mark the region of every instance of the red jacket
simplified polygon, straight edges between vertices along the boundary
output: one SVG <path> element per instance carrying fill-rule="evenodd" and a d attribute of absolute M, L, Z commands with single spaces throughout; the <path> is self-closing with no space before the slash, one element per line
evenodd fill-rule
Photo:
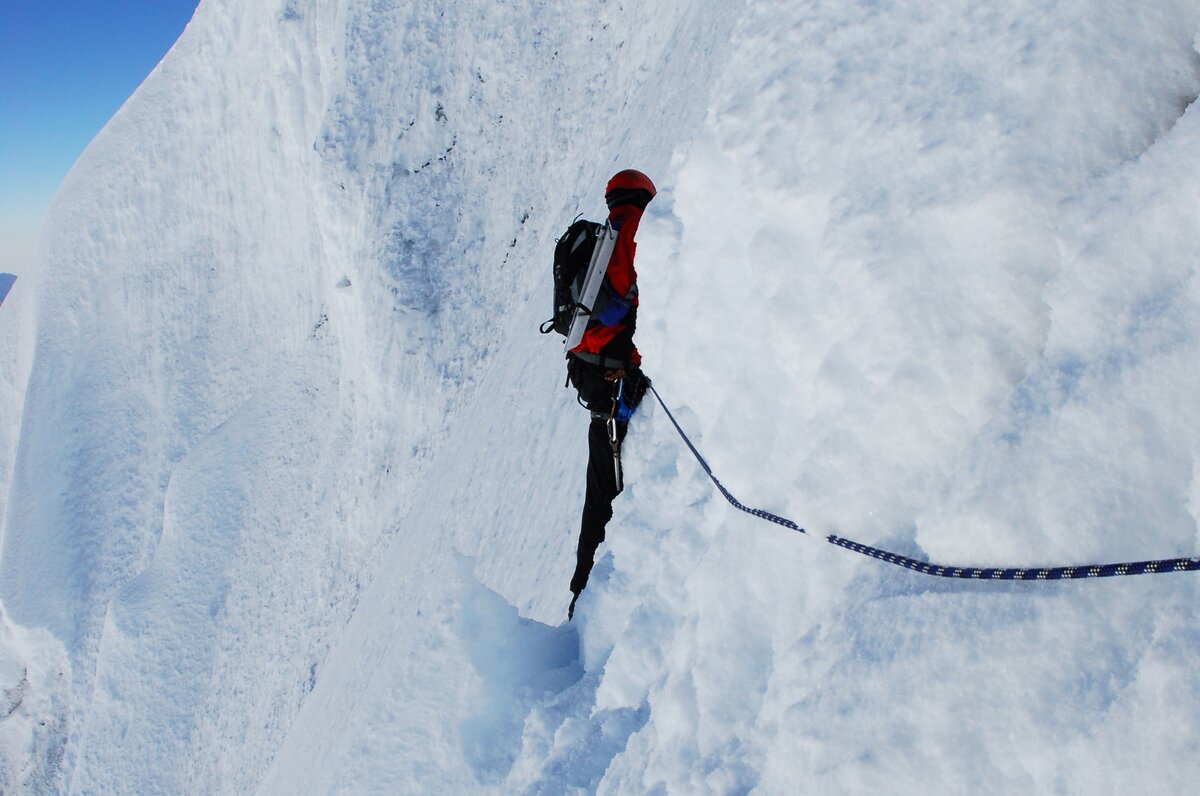
<path fill-rule="evenodd" d="M 608 219 L 612 227 L 617 230 L 617 238 L 607 269 L 605 279 L 614 294 L 627 299 L 631 305 L 629 312 L 622 321 L 613 325 L 604 325 L 594 320 L 585 331 L 580 343 L 571 351 L 590 353 L 628 362 L 635 366 L 641 363 L 640 354 L 632 342 L 632 336 L 636 321 L 636 310 L 638 303 L 636 288 L 637 275 L 634 264 L 636 249 L 635 237 L 644 211 L 633 204 L 618 205 L 610 211 Z"/>

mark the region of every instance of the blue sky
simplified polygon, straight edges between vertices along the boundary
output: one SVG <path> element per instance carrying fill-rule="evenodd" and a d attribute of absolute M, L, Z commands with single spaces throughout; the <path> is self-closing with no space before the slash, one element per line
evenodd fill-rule
<path fill-rule="evenodd" d="M 0 0 L 0 227 L 0 246 L 11 250 L 13 237 L 26 239 L 39 224 L 54 193 L 83 149 L 168 51 L 190 20 L 199 0 Z M 0 270 L 4 270 L 10 255 L 0 252 Z"/>

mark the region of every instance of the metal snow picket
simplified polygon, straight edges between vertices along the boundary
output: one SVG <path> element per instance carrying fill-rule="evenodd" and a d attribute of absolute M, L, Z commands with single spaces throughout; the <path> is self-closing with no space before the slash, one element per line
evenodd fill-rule
<path fill-rule="evenodd" d="M 830 544 L 879 560 L 932 576 L 972 580 L 1039 581 L 1109 577 L 1200 570 L 1200 558 L 1180 558 L 1105 564 L 1025 568 L 1005 568 L 953 567 L 934 564 L 876 548 L 831 534 L 825 538 Z M 723 496 L 735 508 L 759 518 L 807 535 L 807 531 L 788 518 L 742 504 L 717 478 L 709 465 L 684 431 L 652 384 L 650 389 L 684 442 Z"/>

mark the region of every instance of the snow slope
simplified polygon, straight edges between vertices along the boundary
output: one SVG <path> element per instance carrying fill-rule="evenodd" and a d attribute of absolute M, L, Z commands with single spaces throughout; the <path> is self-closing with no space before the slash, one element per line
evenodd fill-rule
<path fill-rule="evenodd" d="M 1200 441 L 1197 253 L 1200 5 L 1182 0 L 1027 2 L 584 2 L 563 10 L 537 0 L 500 4 L 204 0 L 181 40 L 77 163 L 53 206 L 32 307 L 16 290 L 0 311 L 14 377 L 0 384 L 0 444 L 4 526 L 0 571 L 0 781 L 6 790 L 91 793 L 740 792 L 1187 792 L 1200 760 L 1198 589 L 1191 573 L 1074 583 L 1000 584 L 930 580 L 820 543 L 827 531 L 948 564 L 1020 566 L 1200 555 Z M 641 345 L 650 376 L 718 473 L 742 501 L 796 518 L 815 539 L 759 522 L 722 501 L 656 406 L 639 413 L 626 448 L 627 484 L 575 623 L 563 624 L 582 483 L 585 417 L 564 389 L 557 343 L 532 332 L 548 312 L 548 252 L 577 212 L 599 216 L 604 179 L 625 165 L 645 169 L 662 188 L 640 230 Z"/>

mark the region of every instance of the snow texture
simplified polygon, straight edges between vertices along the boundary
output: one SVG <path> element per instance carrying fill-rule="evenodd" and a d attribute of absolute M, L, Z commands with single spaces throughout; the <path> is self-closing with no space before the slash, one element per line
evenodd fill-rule
<path fill-rule="evenodd" d="M 2 305 L 4 300 L 7 296 L 16 280 L 16 275 L 5 273 L 0 273 L 0 305 Z"/>
<path fill-rule="evenodd" d="M 960 583 L 923 577 L 820 542 L 827 532 L 948 565 L 1041 566 L 1200 555 L 1200 160 L 1200 4 L 1192 0 L 745 2 L 544 3 L 204 0 L 175 47 L 86 150 L 55 198 L 37 260 L 0 306 L 0 791 L 38 793 L 1012 793 L 1190 793 L 1200 772 L 1200 589 L 1194 573 L 1060 583 Z M 640 167 L 661 187 L 639 230 L 640 346 L 655 385 L 726 485 L 744 502 L 796 519 L 814 539 L 736 512 L 714 490 L 661 411 L 645 403 L 625 444 L 626 485 L 574 623 L 564 623 L 583 485 L 586 415 L 564 388 L 559 341 L 535 333 L 550 311 L 549 261 L 554 239 L 578 213 L 600 218 L 604 180 L 619 168 Z"/>

